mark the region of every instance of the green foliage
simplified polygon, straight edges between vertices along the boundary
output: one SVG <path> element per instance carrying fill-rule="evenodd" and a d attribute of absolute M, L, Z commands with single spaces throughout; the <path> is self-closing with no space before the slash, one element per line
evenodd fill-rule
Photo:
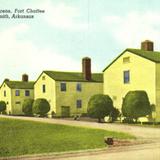
<path fill-rule="evenodd" d="M 7 111 L 5 110 L 6 111 L 2 111 L 3 116 L 4 115 L 7 115 Z"/>
<path fill-rule="evenodd" d="M 88 117 L 88 113 L 83 113 L 82 112 L 81 117 Z"/>
<path fill-rule="evenodd" d="M 42 117 L 46 115 L 49 111 L 50 109 L 50 105 L 48 101 L 46 99 L 42 98 L 39 98 L 35 100 L 33 104 L 33 113 L 34 113 Z"/>
<path fill-rule="evenodd" d="M 122 110 L 123 116 L 134 119 L 148 115 L 151 113 L 151 109 L 149 100 L 146 92 L 144 91 L 129 91 L 126 95 L 124 99 L 123 98 Z"/>
<path fill-rule="evenodd" d="M 90 99 L 88 103 L 88 107 L 87 112 L 88 110 L 88 115 L 92 118 L 98 118 L 98 119 L 100 123 L 101 119 L 110 114 L 113 108 L 113 102 L 111 98 L 108 95 L 98 94 L 97 95 L 93 95 Z"/>
<path fill-rule="evenodd" d="M 116 108 L 114 106 L 110 114 L 111 122 L 112 122 L 116 121 L 119 116 L 120 116 L 120 111 Z"/>
<path fill-rule="evenodd" d="M 134 124 L 135 123 L 133 119 L 134 118 L 131 118 L 127 117 L 123 119 L 122 122 L 123 123 Z"/>
<path fill-rule="evenodd" d="M 53 110 L 51 113 L 51 117 L 53 118 L 56 114 Z"/>
<path fill-rule="evenodd" d="M 61 152 L 77 150 L 93 149 L 97 148 L 101 148 L 105 147 L 104 137 L 111 137 L 124 139 L 133 138 L 135 137 L 125 133 L 108 131 L 106 130 L 78 127 L 63 125 L 44 123 L 29 121 L 4 118 L 0 118 L 0 157 L 13 156 L 17 156 L 29 154 L 51 153 L 56 152 Z"/>
<path fill-rule="evenodd" d="M 155 104 L 151 104 L 151 109 L 154 113 L 155 112 L 155 108 L 156 108 Z"/>
<path fill-rule="evenodd" d="M 34 100 L 32 99 L 25 99 L 22 106 L 22 111 L 25 113 L 23 114 L 30 116 L 28 115 L 32 115 L 32 108 Z"/>
<path fill-rule="evenodd" d="M 6 110 L 6 103 L 4 101 L 0 101 L 0 112 L 2 112 Z"/>

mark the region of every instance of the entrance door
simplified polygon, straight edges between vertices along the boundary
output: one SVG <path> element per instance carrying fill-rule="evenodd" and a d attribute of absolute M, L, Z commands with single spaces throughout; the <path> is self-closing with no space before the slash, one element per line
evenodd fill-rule
<path fill-rule="evenodd" d="M 68 106 L 61 106 L 61 116 L 64 117 L 70 117 L 70 107 Z"/>

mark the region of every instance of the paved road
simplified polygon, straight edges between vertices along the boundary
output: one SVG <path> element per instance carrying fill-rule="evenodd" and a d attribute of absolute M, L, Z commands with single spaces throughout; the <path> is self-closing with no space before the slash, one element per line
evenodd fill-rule
<path fill-rule="evenodd" d="M 41 158 L 44 160 L 50 159 L 69 160 L 120 160 L 133 160 L 131 159 L 138 160 L 160 160 L 160 129 L 156 128 L 150 128 L 134 126 L 125 125 L 119 124 L 121 125 L 115 124 L 101 124 L 94 122 L 89 122 L 75 121 L 59 119 L 36 118 L 32 117 L 20 117 L 16 116 L 12 117 L 11 116 L 7 116 L 7 119 L 8 118 L 20 119 L 27 120 L 44 122 L 58 124 L 62 124 L 74 126 L 79 126 L 95 128 L 104 129 L 108 130 L 126 132 L 132 134 L 138 137 L 139 139 L 152 141 L 154 143 L 148 144 L 138 145 L 127 147 L 122 147 L 114 149 L 115 148 L 111 148 L 108 150 L 99 152 L 91 153 L 72 154 L 64 157 L 62 156 L 57 157 L 50 155 L 52 156 L 46 157 L 48 156 Z M 40 158 L 36 157 L 32 158 L 29 158 L 34 160 L 38 159 L 42 159 L 39 157 Z M 6 117 L 6 116 L 0 116 L 2 117 Z"/>
<path fill-rule="evenodd" d="M 141 148 L 141 146 L 139 146 L 139 148 L 136 147 L 135 151 L 133 147 L 129 150 L 125 150 L 121 152 L 120 153 L 118 149 L 117 152 L 111 153 L 113 152 L 109 153 L 104 153 L 96 155 L 89 155 L 85 156 L 73 157 L 67 158 L 67 160 L 160 160 L 160 146 L 158 146 L 152 145 L 152 148 Z M 62 159 L 58 159 L 61 160 L 66 160 L 66 158 L 60 158 Z"/>

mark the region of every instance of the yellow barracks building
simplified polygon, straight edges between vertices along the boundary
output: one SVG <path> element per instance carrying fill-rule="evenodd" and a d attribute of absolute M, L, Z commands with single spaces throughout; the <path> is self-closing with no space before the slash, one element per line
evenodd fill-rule
<path fill-rule="evenodd" d="M 155 105 L 155 110 L 152 115 L 155 119 L 156 121 L 160 121 L 160 52 L 154 51 L 154 46 L 153 42 L 147 40 L 141 43 L 141 49 L 136 49 L 128 48 L 125 50 L 116 58 L 103 70 L 104 76 L 104 94 L 106 94 L 110 95 L 113 100 L 115 107 L 119 108 L 121 111 L 122 101 L 124 97 L 128 91 L 137 90 L 145 90 L 147 93 L 149 97 L 150 103 Z"/>
<path fill-rule="evenodd" d="M 92 73 L 91 70 L 91 59 L 87 57 L 86 57 L 82 59 L 82 72 L 71 72 L 49 71 L 43 71 L 40 75 L 35 83 L 34 87 L 34 91 L 35 99 L 38 98 L 43 98 L 47 99 L 50 104 L 51 108 L 50 113 L 49 111 L 49 116 L 54 116 L 52 115 L 66 117 L 79 114 L 85 113 L 87 112 L 87 108 L 88 102 L 91 96 L 95 94 L 102 94 L 103 92 L 103 74 L 101 73 Z"/>
<path fill-rule="evenodd" d="M 6 110 L 7 114 L 17 115 L 21 115 L 25 113 L 22 112 L 22 108 L 23 102 L 24 100 L 30 98 L 34 99 L 34 82 L 32 81 L 28 81 L 28 75 L 24 74 L 23 76 L 22 74 L 22 81 L 12 81 L 8 79 L 5 79 L 1 86 L 0 91 L 0 100 L 5 101 L 6 105 L 7 105 Z"/>

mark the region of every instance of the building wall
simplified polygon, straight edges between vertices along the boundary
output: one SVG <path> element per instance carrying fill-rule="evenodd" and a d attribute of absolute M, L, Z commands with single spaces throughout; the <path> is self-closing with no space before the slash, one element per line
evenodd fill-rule
<path fill-rule="evenodd" d="M 156 106 L 155 115 L 156 113 L 155 117 L 156 115 L 156 120 L 159 121 L 160 121 L 160 64 L 158 63 L 156 63 L 156 104 L 155 102 Z"/>
<path fill-rule="evenodd" d="M 49 113 L 50 115 L 52 111 L 56 112 L 56 107 L 54 106 L 56 106 L 55 102 L 56 104 L 55 98 L 56 100 L 55 87 L 55 81 L 47 75 L 44 73 L 42 73 L 42 74 L 37 81 L 34 86 L 34 91 L 35 99 L 39 98 L 43 98 L 47 99 L 50 104 L 51 108 Z M 42 91 L 42 85 L 45 85 L 46 87 L 46 91 L 44 94 Z"/>
<path fill-rule="evenodd" d="M 25 99 L 30 99 L 28 98 L 34 99 L 34 90 L 32 89 L 11 89 L 11 100 L 12 110 L 12 114 L 19 115 L 23 115 L 24 113 L 22 111 L 22 106 Z M 25 90 L 29 90 L 30 94 L 29 96 L 25 96 Z M 18 96 L 15 95 L 16 90 L 19 90 L 20 91 L 20 95 Z"/>
<path fill-rule="evenodd" d="M 13 113 L 12 112 L 11 97 L 11 89 L 4 83 L 3 83 L 0 90 L 0 100 L 5 101 L 6 105 L 6 110 L 7 114 Z M 4 91 L 6 91 L 6 96 L 4 96 Z"/>
<path fill-rule="evenodd" d="M 128 91 L 137 90 L 144 90 L 147 92 L 151 104 L 155 104 L 156 102 L 156 86 L 155 84 L 156 78 L 155 74 L 156 64 L 146 59 L 126 51 L 123 55 L 116 60 L 111 66 L 104 71 L 104 94 L 108 94 L 113 100 L 115 108 L 116 107 L 120 109 L 121 110 L 123 96 L 124 98 L 125 96 Z M 130 83 L 126 84 L 124 84 L 123 79 L 123 71 L 127 71 L 128 69 L 130 72 Z M 130 62 L 125 63 L 123 62 L 123 58 L 127 58 L 125 57 L 130 57 Z"/>
<path fill-rule="evenodd" d="M 70 107 L 70 116 L 78 114 L 85 113 L 87 112 L 87 108 L 88 102 L 91 96 L 95 94 L 103 94 L 103 85 L 102 83 L 84 82 L 65 82 L 66 84 L 66 91 L 61 92 L 61 88 L 60 86 L 61 82 L 56 82 L 56 114 L 57 116 L 61 116 L 62 112 L 61 108 L 62 106 L 66 106 Z M 76 100 L 81 100 L 82 102 L 82 106 L 81 108 L 77 108 Z M 81 91 L 77 91 L 76 88 L 77 83 L 80 83 L 81 85 Z"/>
<path fill-rule="evenodd" d="M 6 110 L 7 114 L 19 115 L 23 115 L 24 113 L 22 112 L 22 108 L 23 102 L 24 100 L 30 98 L 34 99 L 34 90 L 32 89 L 12 89 L 8 87 L 5 83 L 3 83 L 0 90 L 0 100 L 6 101 L 5 102 L 7 106 Z M 29 90 L 30 92 L 30 96 L 25 96 L 25 90 Z M 20 96 L 15 96 L 15 91 L 18 90 L 20 91 Z M 4 96 L 4 91 L 6 91 L 6 96 Z"/>
<path fill-rule="evenodd" d="M 50 117 L 50 115 L 53 110 L 56 114 L 56 116 L 61 116 L 61 107 L 64 106 L 69 106 L 70 108 L 70 115 L 84 113 L 86 114 L 88 101 L 91 96 L 95 94 L 103 93 L 103 84 L 101 83 L 81 82 L 82 90 L 81 92 L 77 91 L 76 88 L 76 84 L 80 82 L 64 82 L 66 83 L 67 90 L 64 92 L 62 92 L 60 86 L 61 82 L 57 81 L 55 81 L 47 75 L 44 73 L 42 73 L 42 74 L 37 81 L 34 86 L 34 91 L 35 99 L 39 98 L 43 98 L 47 99 L 51 106 L 51 109 L 49 113 L 48 113 Z M 82 100 L 82 108 L 77 108 L 76 105 L 76 100 Z M 42 85 L 45 85 L 46 87 L 46 91 L 44 94 L 42 91 Z M 43 78 L 45 75 L 45 79 Z"/>

